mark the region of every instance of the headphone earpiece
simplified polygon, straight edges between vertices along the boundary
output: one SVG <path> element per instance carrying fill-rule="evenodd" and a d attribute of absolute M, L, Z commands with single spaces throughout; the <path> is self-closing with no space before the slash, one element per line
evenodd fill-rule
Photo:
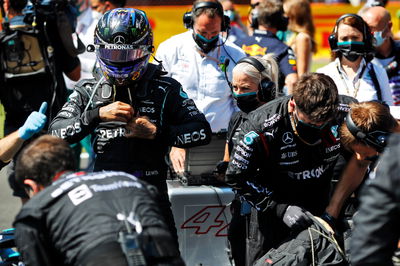
<path fill-rule="evenodd" d="M 372 33 L 368 30 L 369 28 L 367 24 L 362 18 L 362 17 L 356 14 L 348 13 L 349 14 L 345 14 L 338 18 L 336 22 L 332 33 L 329 35 L 328 39 L 331 51 L 336 52 L 338 51 L 338 47 L 337 45 L 338 41 L 336 36 L 339 23 L 344 19 L 348 17 L 353 17 L 360 21 L 362 21 L 361 22 L 363 26 L 363 31 L 362 31 L 365 50 L 366 54 L 370 54 L 371 53 L 375 50 L 373 46 L 373 38 Z"/>
<path fill-rule="evenodd" d="M 351 111 L 349 111 L 346 117 L 345 122 L 348 129 L 353 136 L 358 140 L 372 147 L 381 153 L 383 151 L 387 144 L 388 139 L 391 133 L 378 130 L 367 133 L 368 132 L 364 132 L 358 127 L 357 127 L 351 117 Z"/>
<path fill-rule="evenodd" d="M 222 20 L 221 25 L 221 32 L 225 32 L 229 30 L 230 28 L 230 18 L 224 14 L 222 5 L 218 2 L 199 2 L 193 6 L 192 11 L 188 12 L 185 12 L 183 16 L 183 23 L 186 29 L 192 29 L 194 23 L 193 12 L 201 8 L 213 8 L 217 9 L 217 12 L 219 16 L 220 16 Z"/>
<path fill-rule="evenodd" d="M 263 78 L 259 84 L 259 86 L 257 94 L 259 101 L 264 102 L 268 102 L 273 99 L 275 98 L 276 84 L 269 79 L 267 78 Z M 237 64 L 243 63 L 247 63 L 251 65 L 257 69 L 260 73 L 261 74 L 265 69 L 264 65 L 263 65 L 256 59 L 252 57 L 244 57 L 237 62 Z"/>

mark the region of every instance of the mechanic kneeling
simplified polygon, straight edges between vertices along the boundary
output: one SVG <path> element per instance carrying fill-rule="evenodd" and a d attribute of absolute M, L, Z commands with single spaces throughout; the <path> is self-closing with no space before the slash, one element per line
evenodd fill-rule
<path fill-rule="evenodd" d="M 15 239 L 18 250 L 21 254 L 26 265 L 87 265 L 184 265 L 177 248 L 173 243 L 173 238 L 157 204 L 158 196 L 156 188 L 127 173 L 107 171 L 90 173 L 79 172 L 73 173 L 75 164 L 73 151 L 65 141 L 54 136 L 44 135 L 33 142 L 23 150 L 16 164 L 16 172 L 17 182 L 25 187 L 31 198 L 22 208 L 14 223 L 16 231 Z"/>

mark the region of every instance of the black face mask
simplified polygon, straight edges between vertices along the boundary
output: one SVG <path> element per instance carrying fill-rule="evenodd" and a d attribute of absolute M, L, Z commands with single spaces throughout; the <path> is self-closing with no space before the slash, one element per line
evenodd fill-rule
<path fill-rule="evenodd" d="M 310 145 L 315 145 L 320 143 L 321 141 L 322 133 L 328 124 L 328 123 L 325 124 L 319 127 L 306 123 L 298 119 L 296 115 L 294 113 L 293 116 L 296 122 L 295 122 L 297 134 L 298 134 L 299 138 L 305 142 Z"/>
<path fill-rule="evenodd" d="M 219 35 L 217 35 L 210 39 L 208 39 L 199 34 L 193 33 L 193 36 L 194 40 L 196 43 L 205 54 L 206 52 L 206 54 L 213 50 L 217 45 L 219 37 Z"/>
<path fill-rule="evenodd" d="M 241 109 L 240 110 L 246 113 L 248 113 L 256 109 L 260 104 L 260 103 L 257 98 L 257 93 L 255 92 L 249 92 L 251 93 L 237 94 L 233 93 L 233 95 L 237 102 L 237 106 Z"/>
<path fill-rule="evenodd" d="M 363 56 L 365 51 L 364 46 L 364 42 L 352 41 L 347 41 L 345 42 L 338 42 L 337 44 L 339 52 L 347 59 L 352 62 L 354 62 L 361 56 Z"/>

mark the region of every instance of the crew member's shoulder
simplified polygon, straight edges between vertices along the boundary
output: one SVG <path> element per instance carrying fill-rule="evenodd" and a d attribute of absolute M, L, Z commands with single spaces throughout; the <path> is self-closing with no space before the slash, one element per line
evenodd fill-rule
<path fill-rule="evenodd" d="M 189 31 L 188 31 L 172 36 L 164 41 L 160 43 L 159 48 L 160 46 L 166 48 L 174 46 L 181 46 L 185 44 L 186 40 L 190 37 L 191 37 L 191 32 Z"/>
<path fill-rule="evenodd" d="M 398 146 L 400 147 L 400 133 L 394 133 L 390 135 L 389 142 L 388 141 L 389 146 Z M 395 147 L 397 148 L 399 147 Z"/>
<path fill-rule="evenodd" d="M 163 90 L 165 90 L 164 87 L 173 88 L 178 88 L 178 90 L 181 86 L 181 85 L 177 80 L 171 77 L 166 76 L 167 72 L 163 71 L 160 65 L 152 64 L 154 63 L 150 63 L 148 64 L 148 68 L 147 70 L 144 78 L 145 78 L 149 80 L 157 86 L 163 87 Z"/>
<path fill-rule="evenodd" d="M 224 45 L 224 49 L 226 49 L 226 52 L 230 55 L 234 57 L 237 57 L 238 60 L 246 56 L 246 55 L 242 49 L 239 46 L 232 42 L 228 40 L 227 40 Z"/>
<path fill-rule="evenodd" d="M 262 124 L 261 128 L 272 127 L 284 118 L 284 116 L 288 111 L 288 103 L 290 99 L 290 96 L 282 96 L 271 101 L 261 106 L 255 110 L 248 114 L 248 119 L 255 123 Z"/>
<path fill-rule="evenodd" d="M 329 74 L 332 72 L 333 66 L 335 63 L 333 62 L 331 62 L 326 65 L 322 67 L 317 69 L 316 72 L 316 73 L 320 73 L 330 76 Z"/>

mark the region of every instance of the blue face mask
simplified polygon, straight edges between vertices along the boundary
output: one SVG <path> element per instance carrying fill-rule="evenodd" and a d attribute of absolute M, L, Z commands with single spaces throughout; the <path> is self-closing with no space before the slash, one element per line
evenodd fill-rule
<path fill-rule="evenodd" d="M 200 47 L 203 52 L 207 54 L 209 52 L 214 49 L 217 45 L 219 35 L 217 35 L 213 37 L 210 39 L 208 39 L 203 36 L 199 34 L 194 34 L 193 36 L 194 40 L 199 47 Z"/>
<path fill-rule="evenodd" d="M 385 29 L 383 30 L 378 32 L 374 32 L 374 44 L 373 42 L 374 47 L 378 47 L 382 45 L 386 39 L 387 38 L 382 36 L 382 35 L 385 30 Z"/>

